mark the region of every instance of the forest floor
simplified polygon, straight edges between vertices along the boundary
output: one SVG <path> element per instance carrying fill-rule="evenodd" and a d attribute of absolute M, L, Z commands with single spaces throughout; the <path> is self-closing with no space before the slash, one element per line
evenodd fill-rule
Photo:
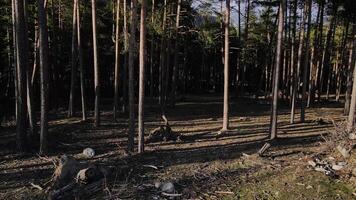
<path fill-rule="evenodd" d="M 173 131 L 190 136 L 190 140 L 173 142 L 171 141 L 146 144 L 144 154 L 128 156 L 125 152 L 127 137 L 127 116 L 121 116 L 117 122 L 113 121 L 109 105 L 102 114 L 102 126 L 94 129 L 91 118 L 86 122 L 82 122 L 79 116 L 67 120 L 65 112 L 52 112 L 50 123 L 50 152 L 47 158 L 53 158 L 62 154 L 70 155 L 81 161 L 93 162 L 111 168 L 111 173 L 105 190 L 91 198 L 98 199 L 163 199 L 152 186 L 157 182 L 172 181 L 175 185 L 177 192 L 183 195 L 179 199 L 356 199 L 356 177 L 331 178 L 322 173 L 308 167 L 308 158 L 321 151 L 324 142 L 322 136 L 334 128 L 333 122 L 346 120 L 342 113 L 342 104 L 334 103 L 323 103 L 307 110 L 305 123 L 289 124 L 290 112 L 287 103 L 281 103 L 278 120 L 278 139 L 262 158 L 255 155 L 267 140 L 268 136 L 270 113 L 270 103 L 264 100 L 242 99 L 230 101 L 230 131 L 216 139 L 216 135 L 222 124 L 222 98 L 215 96 L 189 96 L 174 107 L 167 109 L 166 114 Z M 15 127 L 0 128 L 0 199 L 41 199 L 46 197 L 39 190 L 32 187 L 30 183 L 42 184 L 51 178 L 54 168 L 52 162 L 35 154 L 17 154 L 14 150 Z M 162 124 L 160 109 L 156 106 L 146 106 L 146 133 Z M 87 146 L 95 149 L 96 155 L 90 159 L 83 158 L 82 152 Z M 348 164 L 356 167 L 356 153 L 352 153 Z M 299 109 L 295 119 L 299 122 Z M 154 165 L 156 169 L 146 165 Z"/>

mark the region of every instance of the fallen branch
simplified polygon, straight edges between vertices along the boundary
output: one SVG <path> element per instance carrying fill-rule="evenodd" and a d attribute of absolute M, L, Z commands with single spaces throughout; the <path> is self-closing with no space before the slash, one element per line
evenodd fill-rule
<path fill-rule="evenodd" d="M 39 185 L 35 184 L 31 182 L 30 183 L 30 184 L 32 187 L 41 191 L 43 191 L 43 188 Z"/>
<path fill-rule="evenodd" d="M 267 142 L 268 143 L 265 143 L 263 147 L 258 151 L 259 156 L 262 156 L 271 146 L 271 144 Z"/>
<path fill-rule="evenodd" d="M 181 194 L 172 194 L 164 192 L 160 193 L 164 196 L 171 197 L 179 197 L 183 195 Z"/>

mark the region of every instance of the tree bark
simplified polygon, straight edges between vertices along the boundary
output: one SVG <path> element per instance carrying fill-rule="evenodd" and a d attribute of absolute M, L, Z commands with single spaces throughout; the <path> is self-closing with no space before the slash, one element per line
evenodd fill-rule
<path fill-rule="evenodd" d="M 142 0 L 141 5 L 141 11 L 140 32 L 140 45 L 139 49 L 140 53 L 139 60 L 139 96 L 138 117 L 138 131 L 139 129 L 138 137 L 139 135 L 138 144 L 138 152 L 140 153 L 144 152 L 144 110 L 145 88 L 145 76 L 146 54 L 146 16 L 147 2 L 146 0 Z"/>
<path fill-rule="evenodd" d="M 181 0 L 177 0 L 177 9 L 176 18 L 175 31 L 175 35 L 174 60 L 173 71 L 172 82 L 171 95 L 170 93 L 171 99 L 171 106 L 174 106 L 175 104 L 175 98 L 177 90 L 176 85 L 178 75 L 179 55 L 179 32 L 178 34 L 180 23 L 180 18 L 181 4 Z"/>
<path fill-rule="evenodd" d="M 226 0 L 225 20 L 225 33 L 224 52 L 224 96 L 223 115 L 223 120 L 222 131 L 227 131 L 229 127 L 229 38 L 230 18 L 230 0 Z"/>
<path fill-rule="evenodd" d="M 356 56 L 354 52 L 353 51 L 351 58 L 350 68 L 353 68 L 353 82 L 351 99 L 349 113 L 348 117 L 347 130 L 349 132 L 351 132 L 353 128 L 354 124 L 354 119 L 356 104 L 356 69 L 355 64 Z M 354 31 L 353 32 L 352 38 L 353 42 L 352 47 L 354 49 L 356 45 L 356 36 L 355 31 Z M 356 29 L 356 24 L 353 24 L 353 30 L 354 30 Z"/>
<path fill-rule="evenodd" d="M 282 49 L 283 36 L 284 28 L 284 18 L 285 0 L 281 0 L 279 8 L 278 27 L 277 44 L 276 48 L 275 59 L 275 70 L 273 88 L 273 93 L 272 91 L 273 96 L 272 109 L 271 117 L 270 134 L 270 139 L 275 139 L 277 136 L 277 118 L 278 98 L 278 93 L 279 79 Z"/>
<path fill-rule="evenodd" d="M 123 96 L 122 109 L 123 113 L 126 113 L 127 111 L 128 99 L 128 78 L 129 54 L 129 37 L 127 21 L 128 17 L 127 10 L 127 0 L 123 0 L 123 4 L 124 20 L 123 28 L 124 34 L 124 57 L 123 76 L 123 86 L 122 84 L 123 90 Z"/>
<path fill-rule="evenodd" d="M 73 3 L 72 25 L 72 37 L 71 56 L 72 56 L 71 61 L 71 78 L 70 93 L 69 98 L 68 113 L 68 117 L 72 117 L 74 113 L 74 107 L 73 103 L 74 99 L 75 88 L 76 72 L 77 56 L 76 52 L 77 48 L 76 46 L 77 44 L 76 40 L 77 40 L 77 16 L 76 11 L 77 13 L 77 1 L 79 0 L 74 0 Z"/>
<path fill-rule="evenodd" d="M 128 144 L 128 151 L 133 153 L 134 149 L 134 136 L 135 132 L 134 128 L 135 120 L 135 116 L 134 111 L 135 113 L 134 105 L 135 101 L 134 96 L 134 70 L 135 48 L 136 37 L 135 36 L 136 32 L 137 10 L 137 0 L 132 0 L 131 3 L 131 22 L 130 26 L 129 51 L 129 123 Z"/>
<path fill-rule="evenodd" d="M 310 23 L 311 25 L 311 4 L 312 4 L 311 0 L 308 0 L 305 2 L 306 6 L 306 10 L 305 14 L 307 14 L 307 25 L 303 24 L 304 27 L 308 26 L 307 31 L 305 45 L 305 54 L 304 61 L 303 66 L 304 64 L 303 75 L 302 90 L 301 109 L 300 121 L 303 122 L 305 121 L 305 108 L 306 98 L 307 80 L 309 72 L 309 65 L 310 67 L 309 60 L 309 44 L 311 28 Z"/>
<path fill-rule="evenodd" d="M 119 38 L 120 30 L 119 28 L 120 24 L 119 25 L 120 17 L 120 0 L 117 0 L 116 7 L 116 15 L 115 34 L 115 61 L 114 87 L 114 97 L 113 116 L 115 121 L 117 119 L 118 103 L 119 93 L 118 95 L 119 85 L 119 71 L 120 65 L 119 67 L 120 59 L 120 50 L 119 46 L 120 42 L 120 36 Z"/>
<path fill-rule="evenodd" d="M 346 87 L 345 101 L 344 112 L 345 115 L 350 113 L 350 103 L 351 99 L 352 83 L 352 72 L 353 72 L 355 67 L 356 53 L 356 42 L 353 38 L 355 37 L 356 33 L 356 24 L 353 24 L 352 27 L 352 36 L 349 43 L 349 57 L 347 74 Z"/>
<path fill-rule="evenodd" d="M 307 10 L 306 8 L 307 6 L 304 7 L 303 20 L 300 27 L 300 34 L 298 51 L 297 60 L 297 66 L 296 71 L 294 71 L 293 89 L 292 98 L 291 118 L 291 123 L 294 123 L 296 106 L 297 101 L 298 97 L 299 79 L 300 71 L 302 63 L 302 58 L 304 42 L 305 35 L 304 37 L 305 31 L 305 25 L 307 18 Z"/>
<path fill-rule="evenodd" d="M 92 19 L 93 39 L 93 46 L 94 66 L 94 78 L 95 98 L 95 107 L 94 116 L 95 120 L 94 124 L 96 127 L 100 126 L 100 107 L 99 109 L 100 101 L 100 76 L 98 64 L 98 60 L 97 43 L 96 23 L 96 0 L 92 0 L 91 2 L 92 6 Z"/>
<path fill-rule="evenodd" d="M 47 134 L 48 136 L 48 99 L 49 85 L 48 62 L 48 39 L 47 20 L 46 11 L 44 6 L 44 0 L 38 0 L 39 26 L 39 55 L 41 87 L 41 118 L 40 127 L 41 125 L 40 132 L 40 153 L 46 153 L 48 149 Z"/>
<path fill-rule="evenodd" d="M 84 73 L 83 60 L 83 56 L 81 40 L 81 27 L 80 8 L 80 0 L 77 0 L 77 7 L 76 5 L 77 10 L 76 12 L 77 18 L 76 16 L 77 24 L 77 44 L 79 61 L 80 77 L 81 96 L 82 115 L 82 120 L 85 121 L 86 119 L 86 105 L 85 96 L 86 98 L 85 92 Z"/>
<path fill-rule="evenodd" d="M 27 150 L 26 127 L 26 81 L 26 71 L 28 67 L 28 57 L 25 45 L 27 45 L 28 39 L 25 32 L 25 22 L 26 22 L 24 14 L 24 0 L 13 0 L 12 2 L 14 17 L 13 15 L 14 23 L 15 40 L 16 66 L 16 100 L 16 123 L 17 127 L 16 132 L 16 137 L 17 149 L 22 152 Z"/>

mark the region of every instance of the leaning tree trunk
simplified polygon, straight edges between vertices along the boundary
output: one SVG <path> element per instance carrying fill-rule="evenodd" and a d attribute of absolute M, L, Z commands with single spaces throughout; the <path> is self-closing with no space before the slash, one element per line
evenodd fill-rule
<path fill-rule="evenodd" d="M 273 88 L 273 93 L 272 91 L 273 97 L 272 108 L 270 130 L 270 139 L 275 139 L 277 135 L 277 116 L 278 96 L 279 76 L 280 72 L 280 68 L 282 52 L 282 46 L 284 27 L 284 18 L 285 0 L 281 0 L 280 2 L 279 11 L 278 28 L 277 43 L 275 57 L 275 70 Z"/>
<path fill-rule="evenodd" d="M 310 27 L 311 21 L 311 4 L 312 4 L 311 0 L 308 0 L 305 2 L 306 6 L 306 10 L 305 14 L 307 14 L 307 28 L 306 41 L 304 63 L 303 62 L 304 67 L 303 72 L 302 94 L 301 105 L 301 110 L 300 121 L 303 122 L 305 121 L 305 110 L 306 96 L 307 82 L 308 80 L 307 79 L 309 71 L 309 65 L 310 67 L 309 60 L 309 45 L 311 26 Z M 303 26 L 305 27 L 305 23 Z"/>
<path fill-rule="evenodd" d="M 138 137 L 139 135 L 138 144 L 138 152 L 140 153 L 144 152 L 144 109 L 145 87 L 145 76 L 146 54 L 146 12 L 147 2 L 146 0 L 142 0 L 141 5 L 141 11 L 140 32 L 140 45 L 139 49 L 140 53 L 139 58 L 139 96 L 138 117 L 138 132 L 139 130 Z"/>
<path fill-rule="evenodd" d="M 230 18 L 230 0 L 226 0 L 225 22 L 225 33 L 224 52 L 224 95 L 223 114 L 223 122 L 222 131 L 227 131 L 229 127 L 229 38 Z"/>
<path fill-rule="evenodd" d="M 41 99 L 41 109 L 40 132 L 40 153 L 45 153 L 48 149 L 47 139 L 48 131 L 48 92 L 49 88 L 48 59 L 48 39 L 47 22 L 47 18 L 45 9 L 44 4 L 44 0 L 38 0 L 39 26 L 39 57 L 40 65 Z"/>
<path fill-rule="evenodd" d="M 77 43 L 79 62 L 80 74 L 80 78 L 81 96 L 82 114 L 82 120 L 85 121 L 86 119 L 86 109 L 85 92 L 84 73 L 83 60 L 83 56 L 81 40 L 81 30 L 80 11 L 80 0 L 77 0 L 77 7 L 76 5 L 77 10 L 76 12 L 77 18 L 76 16 L 77 24 Z"/>
<path fill-rule="evenodd" d="M 26 22 L 24 14 L 24 0 L 12 0 L 13 7 L 14 19 L 15 26 L 14 27 L 15 36 L 14 40 L 15 40 L 16 61 L 15 65 L 16 67 L 16 92 L 17 96 L 16 101 L 16 123 L 17 127 L 16 132 L 16 139 L 17 147 L 19 151 L 25 151 L 27 146 L 26 131 L 26 74 L 26 70 L 28 67 L 28 57 L 27 52 L 25 46 L 27 45 L 28 39 L 25 32 L 25 22 Z"/>
<path fill-rule="evenodd" d="M 73 5 L 72 24 L 72 42 L 71 51 L 72 55 L 71 62 L 71 80 L 70 91 L 69 100 L 68 113 L 68 117 L 72 117 L 74 113 L 74 105 L 73 105 L 75 89 L 76 71 L 76 65 L 77 61 L 76 48 L 77 43 L 76 42 L 76 34 L 77 24 L 76 26 L 77 21 L 76 16 L 77 18 L 77 13 L 76 15 L 77 9 L 77 1 L 79 0 L 74 0 Z"/>
<path fill-rule="evenodd" d="M 100 76 L 98 64 L 98 60 L 97 43 L 96 24 L 96 0 L 92 0 L 91 2 L 92 6 L 92 19 L 93 39 L 93 46 L 94 66 L 94 79 L 95 99 L 95 107 L 94 116 L 95 120 L 94 124 L 96 127 L 100 126 L 100 111 L 99 107 L 100 103 L 100 82 L 99 80 Z"/>
<path fill-rule="evenodd" d="M 136 37 L 135 36 L 136 32 L 137 10 L 137 0 L 132 0 L 131 3 L 131 20 L 130 29 L 129 50 L 129 123 L 128 144 L 128 151 L 133 153 L 134 149 L 134 131 L 135 117 L 134 100 L 135 102 L 134 95 L 134 70 L 135 48 Z"/>
<path fill-rule="evenodd" d="M 117 0 L 116 7 L 116 14 L 115 41 L 115 57 L 114 82 L 114 97 L 113 116 L 115 121 L 117 119 L 118 101 L 119 96 L 118 92 L 119 88 L 119 72 L 120 54 L 120 47 L 119 49 L 120 39 L 119 35 L 120 33 L 119 25 L 120 17 L 120 0 Z"/>

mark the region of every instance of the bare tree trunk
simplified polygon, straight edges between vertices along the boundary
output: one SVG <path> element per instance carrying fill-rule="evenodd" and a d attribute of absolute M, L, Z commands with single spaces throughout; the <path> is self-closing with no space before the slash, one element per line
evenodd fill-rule
<path fill-rule="evenodd" d="M 176 85 L 178 75 L 179 55 L 179 32 L 178 34 L 180 23 L 180 18 L 181 4 L 181 0 L 177 0 L 177 11 L 176 16 L 175 33 L 175 37 L 174 58 L 173 73 L 172 80 L 171 97 L 171 105 L 174 106 L 175 104 L 175 98 L 177 90 Z"/>
<path fill-rule="evenodd" d="M 224 53 L 224 97 L 223 116 L 223 121 L 222 132 L 228 130 L 229 126 L 229 38 L 230 18 L 230 0 L 226 0 L 225 20 L 225 34 Z"/>
<path fill-rule="evenodd" d="M 119 49 L 120 39 L 119 35 L 120 33 L 119 25 L 120 17 L 120 0 L 117 0 L 116 7 L 116 14 L 115 41 L 115 66 L 114 85 L 114 97 L 113 116 L 115 121 L 117 119 L 118 101 L 119 96 L 118 92 L 119 88 L 119 72 L 120 54 L 120 47 Z"/>
<path fill-rule="evenodd" d="M 46 153 L 48 149 L 47 134 L 48 136 L 48 99 L 49 85 L 48 62 L 48 39 L 47 20 L 46 11 L 44 6 L 44 0 L 38 0 L 39 26 L 39 59 L 40 63 L 41 95 L 41 118 L 40 125 L 41 129 L 40 134 L 40 153 Z"/>
<path fill-rule="evenodd" d="M 333 8 L 333 13 L 331 17 L 327 35 L 327 38 L 326 38 L 324 51 L 322 55 L 321 67 L 320 70 L 321 70 L 320 75 L 320 79 L 319 81 L 320 83 L 319 100 L 322 93 L 324 86 L 324 68 L 326 67 L 330 68 L 330 60 L 331 42 L 333 34 L 334 26 L 336 18 L 335 19 L 336 9 L 337 8 Z M 333 6 L 335 7 L 335 5 Z"/>
<path fill-rule="evenodd" d="M 146 0 L 142 0 L 141 4 L 140 35 L 140 46 L 139 67 L 139 96 L 138 117 L 138 131 L 139 129 L 138 137 L 139 135 L 138 144 L 138 152 L 140 153 L 144 152 L 144 109 L 145 87 L 145 76 L 146 54 L 146 16 L 147 2 Z"/>
<path fill-rule="evenodd" d="M 295 113 L 296 106 L 296 102 L 298 98 L 299 78 L 301 66 L 302 64 L 302 57 L 304 42 L 304 38 L 305 28 L 304 24 L 306 23 L 307 17 L 307 10 L 305 5 L 304 9 L 303 20 L 300 29 L 300 34 L 298 51 L 297 60 L 297 67 L 295 73 L 294 71 L 293 89 L 292 100 L 291 119 L 291 123 L 294 123 Z"/>
<path fill-rule="evenodd" d="M 273 93 L 272 91 L 273 97 L 272 107 L 271 120 L 270 139 L 275 139 L 277 136 L 277 118 L 278 98 L 278 93 L 279 79 L 282 49 L 283 36 L 284 28 L 284 18 L 285 0 L 281 0 L 279 8 L 278 27 L 277 44 L 276 49 L 275 56 L 276 54 L 275 61 L 275 71 L 273 87 Z"/>
<path fill-rule="evenodd" d="M 345 115 L 350 113 L 350 103 L 351 99 L 352 83 L 352 77 L 351 75 L 354 70 L 355 66 L 356 54 L 356 42 L 353 38 L 355 37 L 356 33 L 356 24 L 353 24 L 352 27 L 352 35 L 351 39 L 349 43 L 349 50 L 350 48 L 349 57 L 347 74 L 347 78 L 346 83 L 347 83 L 346 88 L 345 100 L 344 113 Z"/>
<path fill-rule="evenodd" d="M 16 54 L 16 80 L 17 84 L 16 91 L 17 94 L 16 103 L 17 108 L 16 113 L 16 122 L 17 126 L 16 133 L 16 139 L 17 147 L 19 151 L 26 151 L 27 147 L 26 130 L 26 71 L 28 67 L 28 59 L 27 52 L 25 46 L 27 45 L 28 39 L 25 32 L 25 22 L 26 22 L 24 14 L 24 0 L 12 0 L 13 7 L 14 19 L 15 44 Z"/>
<path fill-rule="evenodd" d="M 154 97 L 154 70 L 153 72 L 154 64 L 155 45 L 154 40 L 154 35 L 152 34 L 150 50 L 150 96 L 153 97 Z M 152 0 L 151 11 L 151 23 L 154 24 L 155 20 L 154 16 L 155 10 L 155 0 Z"/>
<path fill-rule="evenodd" d="M 80 0 L 77 0 L 77 9 L 76 13 L 77 17 L 76 16 L 77 24 L 77 43 L 79 62 L 80 74 L 80 78 L 81 96 L 82 114 L 82 120 L 85 121 L 86 119 L 86 105 L 85 96 L 86 98 L 85 91 L 84 74 L 83 59 L 83 55 L 81 41 L 81 27 L 80 8 Z"/>
<path fill-rule="evenodd" d="M 134 105 L 135 101 L 134 96 L 134 70 L 135 48 L 136 37 L 135 36 L 136 32 L 137 10 L 137 0 L 132 0 L 131 3 L 131 22 L 130 26 L 129 53 L 129 123 L 128 144 L 128 149 L 129 153 L 134 151 L 134 145 L 135 125 L 135 116 L 134 111 L 135 113 Z"/>
<path fill-rule="evenodd" d="M 93 39 L 93 46 L 94 66 L 94 78 L 95 98 L 95 109 L 94 114 L 95 120 L 94 124 L 96 127 L 100 126 L 100 111 L 99 107 L 100 103 L 100 76 L 98 64 L 98 60 L 97 43 L 96 24 L 96 0 L 92 0 L 91 2 L 92 6 L 92 19 Z"/>
<path fill-rule="evenodd" d="M 35 122 L 33 108 L 33 98 L 32 94 L 31 75 L 31 70 L 29 65 L 27 62 L 26 75 L 26 86 L 27 102 L 28 120 L 29 124 L 28 124 L 30 129 L 28 137 L 30 139 L 28 140 L 29 142 L 31 138 L 33 138 L 35 131 Z M 25 25 L 24 30 L 25 34 L 25 38 L 28 38 L 28 25 L 27 6 L 27 1 L 24 1 L 24 18 L 25 22 L 24 23 Z M 28 44 L 27 42 L 29 41 L 26 41 L 26 45 L 24 47 L 26 52 L 30 51 L 29 50 Z"/>
<path fill-rule="evenodd" d="M 317 56 L 315 57 L 319 58 L 317 60 L 317 70 L 315 84 L 317 88 L 317 91 L 318 101 L 320 101 L 321 95 L 321 83 L 320 78 L 322 74 L 322 64 L 323 60 L 322 53 L 324 48 L 323 45 L 323 29 L 324 25 L 323 21 L 324 17 L 322 17 L 324 14 L 324 7 L 325 3 L 324 0 L 321 0 L 320 5 L 320 18 L 318 30 L 319 33 L 318 38 L 319 42 L 318 40 Z"/>
<path fill-rule="evenodd" d="M 351 132 L 353 128 L 354 124 L 354 119 L 356 104 L 356 69 L 355 64 L 356 56 L 354 52 L 353 52 L 350 59 L 351 59 L 350 68 L 353 68 L 353 82 L 351 99 L 349 113 L 348 117 L 347 130 L 349 132 Z M 353 33 L 352 37 L 353 42 L 352 47 L 354 49 L 356 45 L 356 35 L 354 30 L 356 29 L 356 24 L 353 24 Z"/>
<path fill-rule="evenodd" d="M 305 14 L 307 18 L 307 29 L 306 39 L 305 44 L 306 42 L 305 49 L 304 65 L 303 74 L 302 93 L 301 106 L 301 110 L 300 121 L 303 122 L 305 121 L 305 107 L 306 97 L 307 81 L 309 70 L 309 48 L 310 44 L 309 44 L 311 28 L 311 4 L 312 4 L 311 0 L 308 0 L 305 2 L 306 6 L 306 10 Z M 305 28 L 306 26 L 305 24 L 304 24 L 303 25 Z"/>
<path fill-rule="evenodd" d="M 126 113 L 127 111 L 128 97 L 128 74 L 129 56 L 128 52 L 129 50 L 129 38 L 127 21 L 128 17 L 127 10 L 127 0 L 124 0 L 123 2 L 124 22 L 123 28 L 124 34 L 124 57 L 123 76 L 123 96 L 122 109 L 123 113 Z"/>
<path fill-rule="evenodd" d="M 76 48 L 77 43 L 76 41 L 77 33 L 76 28 L 77 30 L 77 18 L 76 20 L 77 14 L 76 16 L 77 8 L 77 1 L 79 0 L 74 0 L 73 3 L 72 25 L 72 44 L 71 51 L 72 55 L 71 64 L 71 80 L 70 91 L 69 100 L 68 113 L 68 117 L 72 117 L 74 113 L 74 96 L 75 90 L 76 70 L 77 59 Z"/>
<path fill-rule="evenodd" d="M 161 41 L 160 57 L 159 74 L 159 104 L 161 105 L 161 109 L 163 110 L 164 98 L 164 91 L 165 89 L 163 85 L 165 75 L 164 71 L 165 71 L 164 67 L 166 66 L 166 37 L 165 33 L 166 29 L 167 13 L 167 0 L 164 0 L 164 7 L 162 25 L 162 30 L 163 34 Z"/>
<path fill-rule="evenodd" d="M 247 45 L 249 30 L 250 11 L 250 0 L 247 0 L 246 15 L 245 29 L 244 42 L 244 46 L 242 50 L 242 58 L 243 56 L 242 63 L 242 78 L 241 83 L 241 95 L 244 95 L 245 84 L 246 80 L 246 67 L 247 61 L 246 63 L 247 51 Z"/>

